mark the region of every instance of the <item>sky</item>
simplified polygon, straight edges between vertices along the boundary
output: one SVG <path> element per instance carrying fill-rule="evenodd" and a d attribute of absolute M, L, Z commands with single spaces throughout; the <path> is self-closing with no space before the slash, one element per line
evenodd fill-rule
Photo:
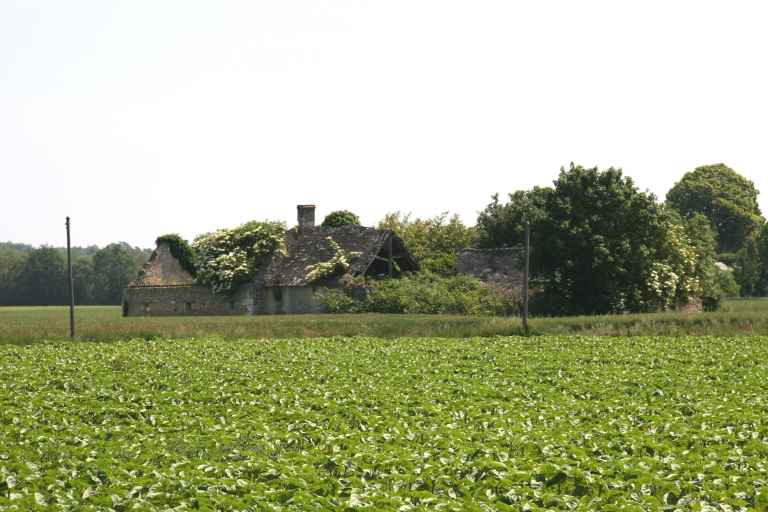
<path fill-rule="evenodd" d="M 599 1 L 383 0 L 379 1 L 265 0 L 124 0 L 1 0 L 0 13 L 0 241 L 64 245 L 64 216 L 72 216 L 73 245 L 103 245 L 117 241 L 150 248 L 158 235 L 175 232 L 188 237 L 251 220 L 282 220 L 295 225 L 297 204 L 317 204 L 318 222 L 331 210 L 352 209 L 369 226 L 394 210 L 425 218 L 449 210 L 471 225 L 492 196 L 552 183 L 563 165 L 621 167 L 638 185 L 662 198 L 682 175 L 700 165 L 723 162 L 756 183 L 763 212 L 768 212 L 768 31 L 764 30 L 768 4 L 758 1 Z"/>

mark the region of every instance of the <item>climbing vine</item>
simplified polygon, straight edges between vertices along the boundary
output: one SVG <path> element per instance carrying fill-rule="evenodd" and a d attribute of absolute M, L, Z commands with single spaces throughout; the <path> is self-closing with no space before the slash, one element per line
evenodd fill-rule
<path fill-rule="evenodd" d="M 307 274 L 307 279 L 310 283 L 326 278 L 342 274 L 346 272 L 350 267 L 351 262 L 360 257 L 361 253 L 356 251 L 347 251 L 340 247 L 336 241 L 330 236 L 325 239 L 334 251 L 334 255 L 330 260 L 307 266 L 306 268 Z"/>
<path fill-rule="evenodd" d="M 280 222 L 265 222 L 251 221 L 233 229 L 223 229 L 198 236 L 193 243 L 197 273 L 197 281 L 201 284 L 209 286 L 215 293 L 231 293 L 237 285 L 251 280 L 260 269 L 269 261 L 269 257 L 276 252 L 285 253 L 285 225 Z"/>

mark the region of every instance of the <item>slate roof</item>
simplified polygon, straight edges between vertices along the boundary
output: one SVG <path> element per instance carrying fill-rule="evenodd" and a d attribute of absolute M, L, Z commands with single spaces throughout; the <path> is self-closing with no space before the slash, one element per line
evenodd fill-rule
<path fill-rule="evenodd" d="M 381 251 L 385 249 L 388 239 L 392 236 L 393 254 L 401 257 L 399 264 L 403 270 L 416 270 L 419 266 L 405 247 L 402 240 L 391 231 L 352 225 L 333 228 L 319 226 L 308 228 L 295 228 L 286 232 L 285 240 L 287 255 L 275 255 L 267 268 L 265 275 L 265 286 L 305 286 L 311 284 L 307 280 L 308 266 L 327 261 L 334 257 L 334 251 L 325 238 L 330 237 L 344 250 L 350 252 L 361 252 L 360 256 L 350 261 L 350 274 L 355 275 L 363 274 Z"/>

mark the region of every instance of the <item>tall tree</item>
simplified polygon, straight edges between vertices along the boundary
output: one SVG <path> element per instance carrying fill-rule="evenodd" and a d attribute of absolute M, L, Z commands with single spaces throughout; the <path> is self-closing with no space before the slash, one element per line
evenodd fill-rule
<path fill-rule="evenodd" d="M 704 272 L 711 272 L 714 260 L 707 251 L 712 252 L 711 231 L 702 233 L 702 255 L 692 241 L 690 231 L 679 215 L 662 207 L 653 195 L 639 191 L 632 181 L 618 169 L 585 168 L 571 164 L 570 169 L 561 169 L 553 188 L 514 193 L 507 204 L 501 204 L 496 196 L 478 219 L 479 236 L 484 246 L 496 247 L 521 243 L 524 222 L 531 218 L 536 254 L 533 265 L 542 291 L 537 301 L 539 310 L 553 314 L 589 314 L 631 311 L 647 311 L 670 308 L 703 294 Z M 692 230 L 703 229 L 698 218 Z"/>
<path fill-rule="evenodd" d="M 27 253 L 8 248 L 4 249 L 0 247 L 0 305 L 14 305 L 19 303 L 18 291 L 17 288 L 20 271 L 23 266 Z"/>
<path fill-rule="evenodd" d="M 94 288 L 93 295 L 96 302 L 100 304 L 121 304 L 123 290 L 131 280 L 135 277 L 139 267 L 137 259 L 125 243 L 113 243 L 99 250 L 93 257 Z"/>
<path fill-rule="evenodd" d="M 95 295 L 95 278 L 92 258 L 86 257 L 78 257 L 73 264 L 73 281 L 74 287 L 75 303 L 79 305 L 85 305 L 96 304 Z"/>
<path fill-rule="evenodd" d="M 718 243 L 718 252 L 736 252 L 742 248 L 750 236 L 762 225 L 764 221 L 757 202 L 758 191 L 753 183 L 723 163 L 698 167 L 694 171 L 686 173 L 683 177 L 667 194 L 667 203 L 678 211 L 685 217 L 689 217 L 695 213 L 700 213 L 707 217 L 713 225 L 717 233 Z"/>
<path fill-rule="evenodd" d="M 16 287 L 18 299 L 18 303 L 28 305 L 61 305 L 66 304 L 68 295 L 67 282 L 66 262 L 60 251 L 51 247 L 43 246 L 29 253 L 20 270 Z"/>
<path fill-rule="evenodd" d="M 531 222 L 534 234 L 542 232 L 542 224 L 546 217 L 547 200 L 554 190 L 550 188 L 536 187 L 529 191 L 518 191 L 509 194 L 509 199 L 507 203 L 500 203 L 498 194 L 492 195 L 492 202 L 479 214 L 477 222 L 478 236 L 478 244 L 482 247 L 510 247 L 524 243 L 525 222 Z"/>

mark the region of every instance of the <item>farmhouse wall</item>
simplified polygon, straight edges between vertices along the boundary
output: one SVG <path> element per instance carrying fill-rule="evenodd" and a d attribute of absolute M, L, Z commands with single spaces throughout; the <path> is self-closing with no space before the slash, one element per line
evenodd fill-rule
<path fill-rule="evenodd" d="M 262 312 L 268 314 L 294 314 L 317 313 L 323 312 L 323 308 L 315 298 L 315 291 L 313 286 L 297 286 L 295 287 L 274 287 L 265 289 L 264 299 L 264 308 Z"/>
<path fill-rule="evenodd" d="M 248 314 L 247 305 L 234 298 L 212 293 L 207 287 L 197 285 L 169 286 L 129 287 L 126 291 L 124 299 L 124 316 L 159 316 L 182 315 L 221 315 Z"/>
<path fill-rule="evenodd" d="M 521 289 L 523 282 L 522 250 L 518 248 L 502 248 L 500 249 L 467 249 L 461 252 L 457 260 L 457 272 L 471 275 L 485 282 L 493 283 L 506 288 Z"/>

